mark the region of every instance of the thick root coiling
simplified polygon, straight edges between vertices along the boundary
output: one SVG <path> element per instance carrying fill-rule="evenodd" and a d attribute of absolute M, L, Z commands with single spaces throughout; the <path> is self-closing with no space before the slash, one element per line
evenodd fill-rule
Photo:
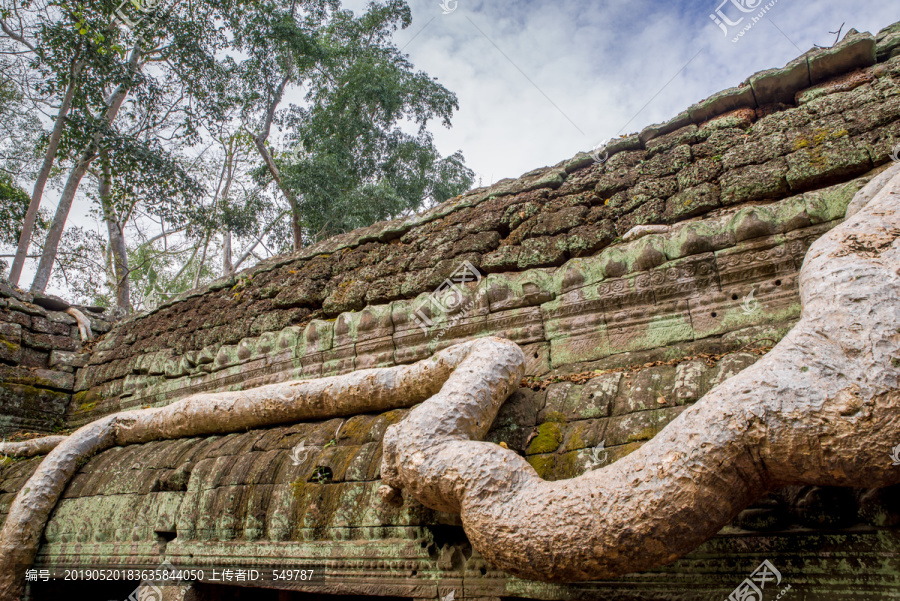
<path fill-rule="evenodd" d="M 424 504 L 435 509 L 459 512 L 471 544 L 496 567 L 532 580 L 569 581 L 609 578 L 670 563 L 710 538 L 756 498 L 777 487 L 791 484 L 878 487 L 900 483 L 900 468 L 892 466 L 890 451 L 900 438 L 900 198 L 900 175 L 879 178 L 859 193 L 853 216 L 812 245 L 801 271 L 802 318 L 796 327 L 763 359 L 707 394 L 637 451 L 611 465 L 570 480 L 546 483 L 521 456 L 496 446 L 475 441 L 496 413 L 495 397 L 451 379 L 443 389 L 386 432 L 382 473 L 387 485 L 408 491 Z"/>
<path fill-rule="evenodd" d="M 253 428 L 293 422 L 384 411 L 412 406 L 437 393 L 455 370 L 464 367 L 464 380 L 477 390 L 502 390 L 507 396 L 517 387 L 523 373 L 524 355 L 513 342 L 497 338 L 483 338 L 451 347 L 413 365 L 359 371 L 344 376 L 269 385 L 245 391 L 193 395 L 165 407 L 120 413 L 102 418 L 83 427 L 55 446 L 21 490 L 12 504 L 0 535 L 0 601 L 11 601 L 21 597 L 25 580 L 25 570 L 33 563 L 46 521 L 81 460 L 110 447 L 166 439 L 234 432 Z M 501 356 L 511 363 L 505 373 L 507 380 L 497 381 L 498 370 L 493 364 L 481 369 L 467 357 L 473 354 L 483 357 Z M 505 396 L 496 401 L 497 406 L 505 400 Z M 478 432 L 490 426 L 488 421 Z"/>
<path fill-rule="evenodd" d="M 495 566 L 530 579 L 565 581 L 608 578 L 669 563 L 707 540 L 756 498 L 777 487 L 789 484 L 877 487 L 900 483 L 900 469 L 891 466 L 890 451 L 900 433 L 900 176 L 876 179 L 851 205 L 856 214 L 812 245 L 801 271 L 802 318 L 796 327 L 763 359 L 707 394 L 639 450 L 607 467 L 567 481 L 546 482 L 516 453 L 481 441 L 501 406 L 523 375 L 524 356 L 515 344 L 497 339 L 481 339 L 446 349 L 428 360 L 410 366 L 364 371 L 338 377 L 268 386 L 243 392 L 197 395 L 165 407 L 112 415 L 82 428 L 51 452 L 16 498 L 0 536 L 0 601 L 17 599 L 48 516 L 80 460 L 110 446 L 170 438 L 221 433 L 281 423 L 407 407 L 425 401 L 385 434 L 382 473 L 388 498 L 403 489 L 430 508 L 459 512 L 472 545 Z"/>

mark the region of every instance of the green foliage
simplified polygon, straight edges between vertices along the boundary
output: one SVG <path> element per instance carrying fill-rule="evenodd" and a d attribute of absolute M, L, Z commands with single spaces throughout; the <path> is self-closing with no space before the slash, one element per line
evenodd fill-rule
<path fill-rule="evenodd" d="M 172 225 L 183 226 L 199 216 L 198 207 L 189 201 L 203 193 L 203 185 L 188 173 L 178 160 L 155 140 L 141 140 L 131 136 L 117 136 L 104 139 L 105 149 L 108 153 L 112 176 L 112 181 L 110 201 L 115 215 L 122 217 L 131 215 L 139 202 L 144 213 L 163 218 Z"/>
<path fill-rule="evenodd" d="M 30 202 L 30 196 L 13 182 L 10 176 L 0 173 L 0 244 L 15 247 L 18 243 L 26 211 Z M 49 224 L 46 212 L 42 211 L 38 213 L 35 228 L 39 235 L 46 231 Z"/>
<path fill-rule="evenodd" d="M 11 245 L 17 244 L 21 230 L 21 226 L 31 198 L 22 190 L 13 183 L 10 177 L 4 174 L 0 174 L 0 242 Z"/>
<path fill-rule="evenodd" d="M 289 3 L 267 2 L 264 11 L 250 10 L 244 21 L 253 24 L 253 30 L 235 39 L 238 46 L 249 58 L 238 66 L 246 120 L 263 120 L 264 109 L 285 76 L 307 88 L 304 106 L 294 106 L 280 120 L 292 148 L 275 159 L 286 185 L 298 199 L 300 223 L 307 241 L 410 213 L 466 191 L 474 179 L 460 152 L 443 159 L 426 127 L 434 119 L 449 127 L 452 112 L 459 107 L 455 95 L 423 72 L 417 72 L 392 41 L 393 32 L 410 24 L 411 14 L 405 0 L 389 0 L 382 3 L 372 2 L 358 18 L 350 11 L 336 9 L 336 2 L 305 2 L 308 11 L 302 19 L 288 14 Z M 255 171 L 261 185 L 269 178 L 265 166 Z"/>
<path fill-rule="evenodd" d="M 304 242 L 416 211 L 466 191 L 473 180 L 460 152 L 443 157 L 427 127 L 436 122 L 448 127 L 458 104 L 454 94 L 413 66 L 393 43 L 393 33 L 411 24 L 411 12 L 405 0 L 374 1 L 358 16 L 342 8 L 339 0 L 199 0 L 192 2 L 135 0 L 123 6 L 121 0 L 0 0 L 0 14 L 24 24 L 36 50 L 23 51 L 18 67 L 28 72 L 31 89 L 21 90 L 0 77 L 0 135 L 5 125 L 20 134 L 5 155 L 25 157 L 0 169 L 0 219 L 0 245 L 14 246 L 29 197 L 18 186 L 33 181 L 49 135 L 25 99 L 38 97 L 41 111 L 57 106 L 77 72 L 74 100 L 64 128 L 54 173 L 65 176 L 80 157 L 93 160 L 76 202 L 91 199 L 97 227 L 67 227 L 55 263 L 54 280 L 72 300 L 103 306 L 116 304 L 116 284 L 107 225 L 125 233 L 132 306 L 142 309 L 222 274 L 224 234 L 233 242 L 235 259 L 284 249 L 293 236 L 285 200 L 260 158 L 254 137 L 265 131 L 272 108 L 272 126 L 288 147 L 273 153 L 285 186 L 293 195 Z M 299 106 L 278 105 L 282 91 L 301 87 L 306 94 Z M 112 91 L 128 91 L 115 120 L 106 118 Z M 48 225 L 42 214 L 33 240 L 39 248 Z M 109 193 L 100 198 L 99 182 L 105 172 L 111 174 Z M 148 242 L 158 231 L 178 230 L 177 237 Z M 115 17 L 119 10 L 132 21 L 127 27 Z M 0 67 L 15 59 L 0 55 Z"/>
<path fill-rule="evenodd" d="M 69 298 L 72 302 L 103 307 L 115 306 L 115 295 L 111 288 L 106 264 L 108 247 L 106 240 L 96 231 L 78 226 L 72 226 L 64 232 L 56 258 L 57 264 L 52 277 L 57 284 L 67 289 Z"/>
<path fill-rule="evenodd" d="M 23 92 L 0 71 L 0 158 L 0 171 L 7 182 L 28 182 L 36 170 L 34 163 L 38 155 L 37 150 L 42 144 L 43 131 L 40 120 L 29 108 Z M 0 67 L 5 67 L 5 61 L 0 57 Z"/>

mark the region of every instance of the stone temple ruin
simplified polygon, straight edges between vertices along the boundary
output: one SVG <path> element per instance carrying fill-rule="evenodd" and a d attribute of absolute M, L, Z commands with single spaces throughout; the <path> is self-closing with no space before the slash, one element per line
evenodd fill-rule
<path fill-rule="evenodd" d="M 603 153 L 585 154 L 458 197 L 412 218 L 373 225 L 266 262 L 117 323 L 83 307 L 97 339 L 85 343 L 64 303 L 0 286 L 0 429 L 3 433 L 68 431 L 121 411 L 167 406 L 197 393 L 233 391 L 419 362 L 459 343 L 492 336 L 515 342 L 524 354 L 522 385 L 505 401 L 484 440 L 518 454 L 546 481 L 569 480 L 632 455 L 710 391 L 764 358 L 800 320 L 799 273 L 810 246 L 843 222 L 851 201 L 900 159 L 900 22 L 874 35 L 851 31 L 835 48 L 814 50 L 781 68 L 765 71 L 686 110 L 668 122 L 610 143 Z M 900 485 L 873 488 L 785 485 L 756 501 L 698 547 L 673 562 L 610 579 L 528 579 L 497 568 L 475 549 L 458 513 L 427 508 L 410 494 L 383 494 L 384 433 L 410 413 L 408 407 L 111 447 L 78 464 L 42 531 L 27 598 L 170 599 L 410 599 L 673 600 L 782 598 L 795 599 L 900 599 Z M 0 513 L 6 514 L 44 457 L 7 458 L 0 468 Z M 176 584 L 139 573 L 162 566 L 204 570 L 204 578 Z M 101 579 L 91 571 L 136 569 L 137 576 Z M 515 536 L 505 554 L 517 554 Z"/>

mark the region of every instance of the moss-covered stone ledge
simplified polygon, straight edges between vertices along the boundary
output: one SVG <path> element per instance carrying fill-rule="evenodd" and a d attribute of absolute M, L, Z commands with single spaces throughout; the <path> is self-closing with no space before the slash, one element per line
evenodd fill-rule
<path fill-rule="evenodd" d="M 341 314 L 335 320 L 314 320 L 304 327 L 294 326 L 242 339 L 238 344 L 207 347 L 178 356 L 169 349 L 108 361 L 106 349 L 94 351 L 93 364 L 79 371 L 69 416 L 73 426 L 112 411 L 166 403 L 192 392 L 237 389 L 293 378 L 322 377 L 364 368 L 412 362 L 469 337 L 503 333 L 527 349 L 528 375 L 540 375 L 554 368 L 636 350 L 644 350 L 703 338 L 758 325 L 789 323 L 800 313 L 795 278 L 809 243 L 839 222 L 852 196 L 879 170 L 850 182 L 764 204 L 724 208 L 674 226 L 669 233 L 649 235 L 632 242 L 613 244 L 595 256 L 573 259 L 558 268 L 532 269 L 522 273 L 488 274 L 477 287 L 461 289 L 455 312 L 441 313 L 429 295 Z M 417 324 L 419 310 L 434 323 L 424 331 Z"/>

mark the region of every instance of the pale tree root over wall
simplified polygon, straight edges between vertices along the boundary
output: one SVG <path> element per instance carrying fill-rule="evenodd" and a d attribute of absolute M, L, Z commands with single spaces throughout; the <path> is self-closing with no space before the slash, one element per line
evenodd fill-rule
<path fill-rule="evenodd" d="M 486 434 L 499 409 L 523 376 L 524 355 L 514 343 L 490 337 L 454 346 L 414 365 L 358 372 L 344 376 L 268 386 L 242 392 L 196 395 L 163 408 L 129 412 L 103 418 L 80 429 L 52 451 L 14 501 L 0 536 L 0 601 L 13 600 L 21 594 L 25 569 L 34 559 L 43 527 L 79 460 L 108 447 L 160 439 L 221 433 L 268 425 L 406 407 L 425 401 L 385 432 L 382 494 L 391 501 L 402 488 L 431 509 L 459 512 L 472 545 L 495 566 L 526 578 L 559 581 L 607 578 L 672 562 L 711 537 L 757 497 L 787 484 L 876 487 L 900 483 L 900 469 L 892 466 L 890 451 L 900 440 L 900 176 L 874 180 L 850 205 L 853 216 L 812 245 L 801 271 L 802 318 L 795 328 L 764 358 L 710 392 L 637 451 L 611 465 L 570 480 L 546 483 L 517 453 L 478 440 Z"/>
<path fill-rule="evenodd" d="M 33 562 L 48 518 L 69 481 L 83 460 L 111 446 L 144 443 L 156 440 L 229 433 L 253 428 L 333 417 L 382 412 L 415 405 L 438 393 L 443 386 L 454 380 L 462 380 L 489 392 L 496 398 L 487 404 L 499 406 L 518 386 L 524 372 L 524 355 L 517 345 L 507 340 L 493 337 L 474 340 L 448 348 L 427 359 L 411 365 L 360 371 L 341 376 L 268 385 L 244 391 L 192 395 L 165 407 L 124 412 L 104 417 L 81 428 L 67 437 L 50 437 L 0 446 L 0 452 L 29 456 L 53 448 L 15 498 L 0 532 L 0 601 L 19 599 L 24 591 L 25 571 Z"/>
<path fill-rule="evenodd" d="M 459 513 L 471 544 L 494 566 L 528 579 L 571 581 L 610 578 L 670 563 L 709 539 L 755 499 L 774 489 L 791 484 L 858 487 L 880 487 L 900 483 L 900 467 L 892 467 L 891 448 L 900 441 L 900 178 L 899 166 L 861 190 L 849 208 L 847 220 L 811 245 L 800 273 L 801 319 L 791 332 L 761 360 L 709 392 L 641 448 L 611 465 L 569 480 L 545 482 L 523 458 L 496 445 L 468 440 L 482 438 L 500 406 L 498 399 L 458 378 L 386 431 L 382 471 L 387 499 L 404 489 L 429 508 Z"/>

